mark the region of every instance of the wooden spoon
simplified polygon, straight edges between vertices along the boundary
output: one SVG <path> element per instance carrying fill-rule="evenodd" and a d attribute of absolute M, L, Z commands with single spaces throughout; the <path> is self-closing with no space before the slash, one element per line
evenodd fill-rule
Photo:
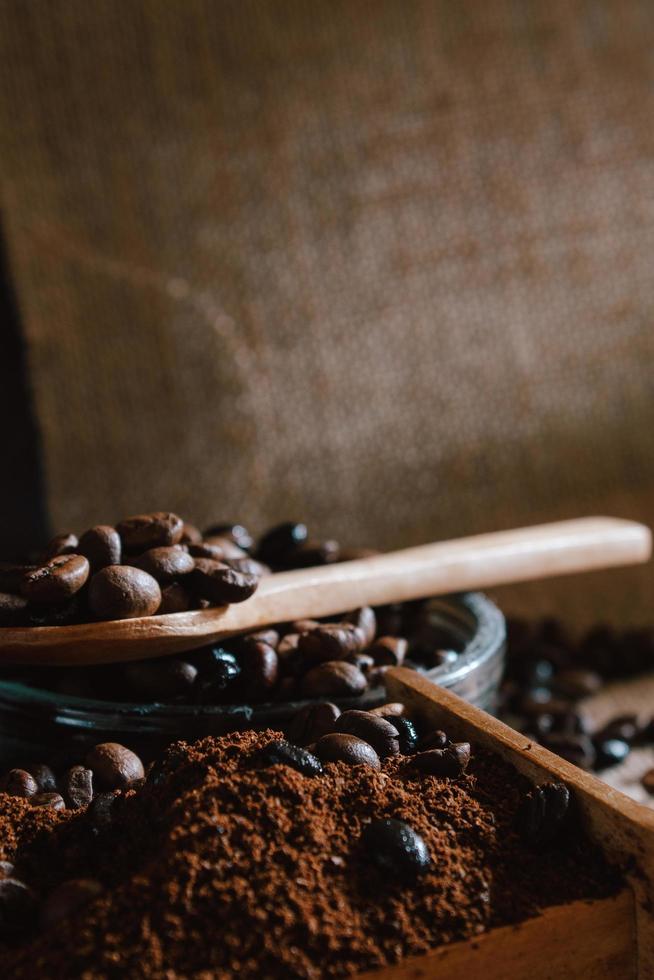
<path fill-rule="evenodd" d="M 144 618 L 63 626 L 0 628 L 0 663 L 47 665 L 97 664 L 142 659 L 193 649 L 233 635 L 276 623 L 304 618 L 328 616 L 365 605 L 377 605 L 595 569 L 646 562 L 651 552 L 651 533 L 645 526 L 621 519 L 599 517 L 573 520 L 425 545 L 354 561 L 276 574 L 263 579 L 255 595 L 246 602 L 225 607 Z"/>

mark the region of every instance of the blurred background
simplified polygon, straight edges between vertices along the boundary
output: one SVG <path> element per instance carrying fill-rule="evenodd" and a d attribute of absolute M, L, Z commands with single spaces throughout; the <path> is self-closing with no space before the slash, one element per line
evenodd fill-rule
<path fill-rule="evenodd" d="M 50 530 L 75 530 L 147 509 L 173 509 L 199 524 L 238 519 L 256 531 L 285 518 L 305 519 L 316 536 L 383 548 L 591 513 L 616 514 L 654 523 L 654 6 L 645 0 L 343 0 L 315 4 L 299 0 L 67 0 L 66 4 L 12 3 L 0 7 L 1 216 L 4 243 L 0 377 L 3 441 L 0 487 L 0 552 L 8 554 L 40 543 Z M 652 571 L 646 568 L 498 592 L 504 609 L 651 622 Z"/>

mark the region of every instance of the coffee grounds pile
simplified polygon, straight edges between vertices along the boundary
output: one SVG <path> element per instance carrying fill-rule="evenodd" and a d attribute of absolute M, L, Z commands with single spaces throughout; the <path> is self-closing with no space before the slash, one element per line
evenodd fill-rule
<path fill-rule="evenodd" d="M 321 776 L 307 777 L 285 766 L 258 769 L 255 752 L 279 734 L 249 732 L 173 746 L 149 775 L 144 787 L 116 796 L 110 822 L 89 810 L 57 812 L 34 808 L 21 799 L 0 795 L 0 858 L 15 862 L 17 876 L 43 897 L 62 881 L 76 877 L 100 879 L 105 892 L 54 927 L 0 948 L 0 972 L 15 979 L 28 977 L 239 978 L 338 976 L 376 967 L 485 931 L 488 927 L 522 921 L 552 903 L 607 896 L 620 888 L 619 876 L 575 829 L 539 853 L 526 847 L 513 830 L 517 808 L 530 785 L 499 759 L 474 749 L 468 772 L 455 779 L 418 775 L 404 756 L 386 760 L 380 770 L 329 763 Z M 378 870 L 360 839 L 368 821 L 379 816 L 404 820 L 425 839 L 431 858 L 430 870 L 411 885 Z"/>

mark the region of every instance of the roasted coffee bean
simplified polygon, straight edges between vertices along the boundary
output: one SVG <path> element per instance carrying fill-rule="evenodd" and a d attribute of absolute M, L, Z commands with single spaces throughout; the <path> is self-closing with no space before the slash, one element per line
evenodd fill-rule
<path fill-rule="evenodd" d="M 390 719 L 396 716 L 402 716 L 406 715 L 406 707 L 403 703 L 397 702 L 390 702 L 371 709 L 371 713 L 383 717 Z"/>
<path fill-rule="evenodd" d="M 234 560 L 234 561 L 247 559 L 250 557 L 247 552 L 242 549 L 237 545 L 228 537 L 213 536 L 205 539 L 204 545 L 217 548 L 223 556 L 221 560 Z"/>
<path fill-rule="evenodd" d="M 250 557 L 237 558 L 223 557 L 222 562 L 237 571 L 241 573 L 255 576 L 260 578 L 271 574 L 271 569 L 262 563 Z"/>
<path fill-rule="evenodd" d="M 121 563 L 122 547 L 120 536 L 114 527 L 107 525 L 97 525 L 86 531 L 81 537 L 79 543 L 79 553 L 87 558 L 94 573 L 110 565 L 117 565 Z"/>
<path fill-rule="evenodd" d="M 16 595 L 9 593 L 0 592 L 0 627 L 7 627 L 25 625 L 27 619 L 28 601 L 22 596 Z"/>
<path fill-rule="evenodd" d="M 610 739 L 616 739 L 624 741 L 631 745 L 637 740 L 641 732 L 637 716 L 632 714 L 618 716 L 610 720 L 603 728 L 596 732 L 594 738 L 598 741 Z"/>
<path fill-rule="evenodd" d="M 375 666 L 369 670 L 366 676 L 369 688 L 373 690 L 377 690 L 385 687 L 385 674 L 391 668 L 387 666 Z"/>
<path fill-rule="evenodd" d="M 318 621 L 313 619 L 302 619 L 293 621 L 290 625 L 289 633 L 300 635 L 308 631 L 310 631 L 320 626 L 322 624 Z"/>
<path fill-rule="evenodd" d="M 65 810 L 66 806 L 64 799 L 58 792 L 45 792 L 43 793 L 38 793 L 31 797 L 29 801 L 32 806 L 36 807 L 52 809 L 56 811 L 61 811 Z"/>
<path fill-rule="evenodd" d="M 285 522 L 270 529 L 259 541 L 256 556 L 259 560 L 273 567 L 287 564 L 298 549 L 307 539 L 307 527 L 301 523 Z"/>
<path fill-rule="evenodd" d="M 27 798 L 32 797 L 39 792 L 39 787 L 37 782 L 34 778 L 28 771 L 18 768 L 14 768 L 7 773 L 2 786 L 3 791 L 12 796 Z"/>
<path fill-rule="evenodd" d="M 212 703 L 223 700 L 223 692 L 233 684 L 241 674 L 241 668 L 233 654 L 219 647 L 215 647 L 202 652 L 194 658 L 200 672 L 194 688 L 195 699 L 200 703 Z"/>
<path fill-rule="evenodd" d="M 364 646 L 367 647 L 373 643 L 377 632 L 377 621 L 375 612 L 371 606 L 364 606 L 350 613 L 344 617 L 344 621 L 352 624 L 362 632 L 364 639 Z"/>
<path fill-rule="evenodd" d="M 225 558 L 225 553 L 223 547 L 203 541 L 197 544 L 192 544 L 188 545 L 188 553 L 195 558 L 204 558 L 213 560 L 223 562 Z"/>
<path fill-rule="evenodd" d="M 654 767 L 645 773 L 642 778 L 641 782 L 643 786 L 650 794 L 654 795 Z"/>
<path fill-rule="evenodd" d="M 334 724 L 341 714 L 340 709 L 330 702 L 318 702 L 304 707 L 293 718 L 288 731 L 289 738 L 293 743 L 304 746 L 316 741 L 324 735 L 334 730 Z"/>
<path fill-rule="evenodd" d="M 66 773 L 63 779 L 63 792 L 67 807 L 77 809 L 88 805 L 93 797 L 93 774 L 91 770 L 79 764 L 70 768 Z"/>
<path fill-rule="evenodd" d="M 40 763 L 35 763 L 25 767 L 35 780 L 37 784 L 39 792 L 58 792 L 57 776 L 51 767 L 46 764 Z"/>
<path fill-rule="evenodd" d="M 89 589 L 89 604 L 92 611 L 98 618 L 107 620 L 135 618 L 154 615 L 161 605 L 161 592 L 159 584 L 152 576 L 140 569 L 131 566 L 113 565 L 100 570 L 92 577 Z"/>
<path fill-rule="evenodd" d="M 599 770 L 620 764 L 625 761 L 630 752 L 630 746 L 628 742 L 618 738 L 602 738 L 593 740 L 596 755 L 594 764 L 594 768 Z"/>
<path fill-rule="evenodd" d="M 176 658 L 169 657 L 159 660 L 138 661 L 126 664 L 123 668 L 123 676 L 130 688 L 140 697 L 150 700 L 168 700 L 189 695 L 198 675 L 197 667 L 187 661 Z"/>
<path fill-rule="evenodd" d="M 406 755 L 414 754 L 417 748 L 418 740 L 418 733 L 412 721 L 408 718 L 401 716 L 395 715 L 393 716 L 386 716 L 386 720 L 398 731 L 399 741 L 399 749 L 401 754 Z"/>
<path fill-rule="evenodd" d="M 180 541 L 181 544 L 198 544 L 202 542 L 203 536 L 200 530 L 194 525 L 188 522 L 184 522 L 182 535 Z"/>
<path fill-rule="evenodd" d="M 136 781 L 144 777 L 144 769 L 140 758 L 133 752 L 124 746 L 117 743 L 109 742 L 97 745 L 88 752 L 86 758 L 86 766 L 92 770 L 95 778 L 102 789 L 107 790 L 114 790 L 128 787 Z"/>
<path fill-rule="evenodd" d="M 114 811 L 118 797 L 115 792 L 103 792 L 94 796 L 86 814 L 91 832 L 95 835 L 100 834 L 109 829 L 113 823 L 114 815 Z"/>
<path fill-rule="evenodd" d="M 280 636 L 278 630 L 271 628 L 266 628 L 248 634 L 240 639 L 242 646 L 246 649 L 252 642 L 262 642 L 276 650 L 280 641 Z"/>
<path fill-rule="evenodd" d="M 423 773 L 443 777 L 456 778 L 466 770 L 470 757 L 470 744 L 466 742 L 454 743 L 442 749 L 438 748 L 420 752 L 413 757 L 412 766 Z"/>
<path fill-rule="evenodd" d="M 257 577 L 249 574 L 238 572 L 223 563 L 211 559 L 197 558 L 195 562 L 195 567 L 190 576 L 192 589 L 200 596 L 218 604 L 237 603 L 248 599 L 256 590 L 259 581 Z"/>
<path fill-rule="evenodd" d="M 602 677 L 594 671 L 581 669 L 567 669 L 557 674 L 553 685 L 554 689 L 559 695 L 576 700 L 589 696 L 597 692 L 602 687 Z"/>
<path fill-rule="evenodd" d="M 368 742 L 349 734 L 327 734 L 318 739 L 315 746 L 316 755 L 324 762 L 343 762 L 351 766 L 360 765 L 366 765 L 376 769 L 381 769 L 381 763 L 379 757 L 374 749 Z"/>
<path fill-rule="evenodd" d="M 189 611 L 192 606 L 191 598 L 187 589 L 180 583 L 175 582 L 166 586 L 161 589 L 161 603 L 157 612 L 159 615 L 172 614 Z"/>
<path fill-rule="evenodd" d="M 561 706 L 552 702 L 548 707 L 547 713 L 552 716 L 552 730 L 557 733 L 562 734 L 584 735 L 588 734 L 589 726 L 587 719 L 584 715 L 565 706 Z"/>
<path fill-rule="evenodd" d="M 338 717 L 334 725 L 333 732 L 354 735 L 371 745 L 381 759 L 399 754 L 399 737 L 398 730 L 389 722 L 385 719 L 365 711 L 355 710 L 347 710 Z"/>
<path fill-rule="evenodd" d="M 344 660 L 350 655 L 361 650 L 365 641 L 363 632 L 351 624 L 347 623 L 331 623 L 318 626 L 301 634 L 298 643 L 298 648 L 307 664 L 319 664 L 327 661 Z"/>
<path fill-rule="evenodd" d="M 28 600 L 39 603 L 53 603 L 64 602 L 80 590 L 86 582 L 89 576 L 90 568 L 88 560 L 83 555 L 71 554 L 56 557 L 36 569 L 26 574 L 22 582 L 22 593 Z"/>
<path fill-rule="evenodd" d="M 154 548 L 145 552 L 133 560 L 133 564 L 153 577 L 161 584 L 167 584 L 176 579 L 189 574 L 194 570 L 195 564 L 194 558 L 180 545 Z"/>
<path fill-rule="evenodd" d="M 352 664 L 355 666 L 365 674 L 367 674 L 374 669 L 375 665 L 374 659 L 366 653 L 359 652 L 348 655 L 347 662 Z"/>
<path fill-rule="evenodd" d="M 23 580 L 27 573 L 37 570 L 39 566 L 35 565 L 22 564 L 7 562 L 0 562 L 0 592 L 4 592 L 12 594 L 20 593 Z"/>
<path fill-rule="evenodd" d="M 301 693 L 307 697 L 354 696 L 363 693 L 367 686 L 367 681 L 365 676 L 357 667 L 344 661 L 328 661 L 308 671 L 301 680 L 300 685 Z"/>
<path fill-rule="evenodd" d="M 257 754 L 256 761 L 259 766 L 287 765 L 306 776 L 316 776 L 324 771 L 320 760 L 314 755 L 305 749 L 284 740 L 276 740 L 269 743 Z"/>
<path fill-rule="evenodd" d="M 35 895 L 29 887 L 17 879 L 12 877 L 0 878 L 0 936 L 5 939 L 10 938 L 31 928 L 35 921 L 37 913 L 37 900 Z"/>
<path fill-rule="evenodd" d="M 103 890 L 102 885 L 95 879 L 72 879 L 64 882 L 52 891 L 46 900 L 41 911 L 41 926 L 47 930 L 73 915 L 100 895 Z"/>
<path fill-rule="evenodd" d="M 566 760 L 579 767 L 586 770 L 592 769 L 595 763 L 596 755 L 595 749 L 591 740 L 587 735 L 552 732 L 542 737 L 541 743 L 544 747 L 557 754 Z"/>
<path fill-rule="evenodd" d="M 233 543 L 244 551 L 249 551 L 252 547 L 254 543 L 253 539 L 247 529 L 243 526 L 239 524 L 217 524 L 209 527 L 204 533 L 204 537 L 222 537 L 231 539 Z"/>
<path fill-rule="evenodd" d="M 14 867 L 13 863 L 6 861 L 0 861 L 0 878 L 7 878 L 12 876 L 14 871 Z"/>
<path fill-rule="evenodd" d="M 384 636 L 378 638 L 368 651 L 374 660 L 376 665 L 399 666 L 404 662 L 408 647 L 408 641 L 402 637 L 396 637 Z"/>
<path fill-rule="evenodd" d="M 402 821 L 391 818 L 373 820 L 362 833 L 362 842 L 372 862 L 385 874 L 411 882 L 429 869 L 431 864 L 429 852 L 424 840 L 412 827 Z"/>
<path fill-rule="evenodd" d="M 242 670 L 242 679 L 247 685 L 248 697 L 255 701 L 263 698 L 273 690 L 278 679 L 279 665 L 277 654 L 273 647 L 261 641 L 251 641 L 242 650 L 239 658 Z"/>
<path fill-rule="evenodd" d="M 121 539 L 123 548 L 126 552 L 139 554 L 151 548 L 170 546 L 180 542 L 184 531 L 184 523 L 177 515 L 167 512 L 155 512 L 148 514 L 137 515 L 122 521 L 116 525 L 116 529 Z"/>
<path fill-rule="evenodd" d="M 46 562 L 54 558 L 63 555 L 78 553 L 79 540 L 76 535 L 70 533 L 58 535 L 51 540 L 46 548 L 44 556 Z"/>
<path fill-rule="evenodd" d="M 570 797 L 569 790 L 563 783 L 551 782 L 536 786 L 527 794 L 518 811 L 516 821 L 518 831 L 525 842 L 532 846 L 543 846 L 554 840 L 562 829 L 569 811 Z"/>

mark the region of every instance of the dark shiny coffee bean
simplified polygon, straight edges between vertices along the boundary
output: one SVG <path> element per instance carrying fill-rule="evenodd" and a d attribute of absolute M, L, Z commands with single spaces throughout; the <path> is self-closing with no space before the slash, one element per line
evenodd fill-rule
<path fill-rule="evenodd" d="M 195 567 L 190 576 L 191 586 L 198 595 L 220 605 L 240 602 L 249 598 L 256 590 L 259 581 L 257 577 L 249 574 L 238 572 L 223 563 L 198 557 L 195 561 Z"/>
<path fill-rule="evenodd" d="M 198 675 L 197 667 L 187 661 L 176 658 L 169 657 L 159 660 L 139 661 L 127 664 L 123 668 L 123 677 L 136 696 L 149 700 L 168 700 L 189 695 Z"/>
<path fill-rule="evenodd" d="M 12 877 L 0 878 L 0 937 L 8 939 L 31 928 L 35 922 L 38 907 L 36 897 L 32 890 L 22 882 Z"/>
<path fill-rule="evenodd" d="M 12 876 L 14 871 L 14 867 L 13 863 L 6 861 L 0 861 L 0 878 L 7 878 Z"/>
<path fill-rule="evenodd" d="M 155 547 L 163 547 L 178 544 L 181 540 L 184 529 L 184 523 L 177 515 L 167 512 L 154 512 L 149 514 L 136 515 L 123 521 L 116 525 L 116 529 L 121 539 L 123 548 L 125 552 L 138 554 Z"/>
<path fill-rule="evenodd" d="M 12 594 L 20 593 L 23 580 L 27 573 L 38 569 L 39 565 L 32 565 L 7 562 L 0 562 L 0 592 L 6 592 Z"/>
<path fill-rule="evenodd" d="M 402 755 L 410 755 L 414 754 L 417 748 L 418 740 L 418 733 L 412 721 L 404 716 L 391 716 L 386 719 L 398 732 L 399 740 L 399 750 Z"/>
<path fill-rule="evenodd" d="M 118 798 L 116 792 L 104 792 L 95 795 L 86 813 L 91 833 L 95 835 L 101 834 L 107 830 L 112 826 L 114 818 L 114 812 Z"/>
<path fill-rule="evenodd" d="M 375 638 L 377 631 L 377 621 L 375 611 L 369 606 L 364 606 L 350 613 L 344 617 L 344 621 L 352 624 L 362 632 L 364 641 L 364 646 L 366 647 L 372 644 Z"/>
<path fill-rule="evenodd" d="M 525 797 L 518 811 L 516 822 L 518 831 L 525 842 L 532 846 L 540 847 L 553 841 L 563 828 L 569 811 L 570 799 L 569 791 L 563 783 L 553 782 L 535 786 Z"/>
<path fill-rule="evenodd" d="M 161 584 L 167 584 L 176 579 L 189 574 L 195 569 L 195 559 L 179 545 L 154 548 L 147 551 L 133 560 L 133 564 L 153 577 Z"/>
<path fill-rule="evenodd" d="M 224 700 L 223 694 L 239 677 L 241 673 L 241 668 L 233 654 L 219 647 L 215 647 L 202 651 L 194 656 L 194 661 L 199 671 L 199 676 L 194 687 L 195 699 L 200 703 L 213 703 Z"/>
<path fill-rule="evenodd" d="M 361 694 L 366 688 L 368 683 L 365 676 L 357 667 L 344 661 L 331 661 L 319 665 L 308 671 L 300 681 L 300 690 L 305 697 L 355 696 Z"/>
<path fill-rule="evenodd" d="M 91 770 L 81 765 L 76 765 L 69 769 L 63 778 L 63 793 L 67 806 L 72 809 L 78 809 L 88 805 L 93 797 L 93 774 Z"/>
<path fill-rule="evenodd" d="M 114 527 L 107 525 L 97 525 L 86 531 L 81 537 L 79 543 L 79 553 L 85 556 L 89 561 L 92 571 L 96 572 L 107 566 L 121 564 L 122 546 L 120 536 Z"/>
<path fill-rule="evenodd" d="M 324 762 L 343 762 L 350 766 L 361 765 L 366 765 L 378 770 L 381 766 L 380 759 L 373 747 L 365 741 L 351 734 L 327 734 L 318 739 L 315 746 L 316 755 Z"/>
<path fill-rule="evenodd" d="M 264 642 L 255 640 L 242 647 L 239 659 L 242 671 L 242 679 L 246 687 L 248 697 L 254 700 L 259 700 L 266 697 L 275 687 L 279 672 L 279 663 L 277 654 L 273 647 Z"/>
<path fill-rule="evenodd" d="M 442 777 L 455 778 L 461 775 L 466 769 L 471 756 L 470 743 L 463 742 L 461 743 L 453 743 L 445 748 L 421 751 L 412 758 L 412 766 L 423 773 Z"/>
<path fill-rule="evenodd" d="M 46 764 L 40 763 L 35 763 L 25 767 L 35 780 L 37 784 L 39 792 L 58 792 L 57 776 L 51 767 Z"/>
<path fill-rule="evenodd" d="M 449 743 L 449 739 L 445 732 L 437 729 L 423 736 L 419 741 L 419 749 L 421 752 L 436 749 L 442 749 L 447 747 Z"/>
<path fill-rule="evenodd" d="M 78 552 L 79 541 L 76 535 L 70 533 L 58 535 L 51 540 L 46 548 L 44 557 L 46 562 L 58 556 L 82 552 Z"/>
<path fill-rule="evenodd" d="M 204 558 L 216 561 L 223 562 L 225 558 L 225 552 L 223 547 L 203 541 L 197 544 L 192 544 L 188 545 L 188 553 L 195 558 Z"/>
<path fill-rule="evenodd" d="M 31 797 L 29 801 L 33 807 L 46 808 L 57 811 L 61 811 L 65 810 L 66 806 L 64 799 L 58 792 L 45 792 L 43 793 L 38 793 Z"/>
<path fill-rule="evenodd" d="M 223 537 L 231 539 L 233 543 L 244 551 L 248 551 L 253 547 L 254 541 L 247 529 L 243 526 L 239 524 L 217 524 L 209 527 L 204 533 L 204 537 Z"/>
<path fill-rule="evenodd" d="M 276 740 L 267 744 L 256 756 L 257 765 L 261 766 L 286 765 L 296 770 L 306 776 L 316 776 L 324 771 L 320 760 L 314 755 L 305 749 L 283 740 Z"/>
<path fill-rule="evenodd" d="M 637 740 L 641 732 L 637 716 L 632 714 L 618 716 L 610 720 L 603 728 L 596 732 L 594 738 L 598 741 L 612 739 L 616 739 L 624 741 L 631 745 Z"/>
<path fill-rule="evenodd" d="M 56 557 L 36 569 L 26 574 L 22 582 L 22 593 L 29 601 L 41 603 L 54 603 L 63 602 L 77 593 L 85 584 L 89 576 L 90 567 L 86 558 L 81 555 L 71 554 Z"/>
<path fill-rule="evenodd" d="M 358 710 L 349 710 L 342 713 L 337 719 L 334 725 L 333 731 L 356 736 L 371 745 L 381 759 L 399 754 L 399 735 L 397 729 L 385 719 L 367 712 Z"/>
<path fill-rule="evenodd" d="M 595 763 L 596 755 L 595 749 L 591 740 L 587 735 L 580 735 L 553 732 L 541 738 L 541 743 L 544 747 L 557 754 L 569 762 L 583 769 L 588 770 L 592 769 Z"/>
<path fill-rule="evenodd" d="M 16 595 L 9 593 L 0 592 L 0 627 L 7 627 L 25 625 L 28 614 L 28 601 L 22 596 Z"/>
<path fill-rule="evenodd" d="M 411 882 L 430 869 L 431 862 L 429 852 L 424 839 L 409 825 L 396 819 L 389 818 L 373 820 L 362 833 L 362 843 L 371 861 L 384 873 Z"/>
<path fill-rule="evenodd" d="M 288 556 L 287 559 L 278 563 L 278 568 L 295 568 L 293 569 L 321 566 L 337 562 L 340 557 L 340 547 L 337 541 L 331 540 L 316 542 L 307 540 Z"/>
<path fill-rule="evenodd" d="M 341 714 L 340 708 L 330 702 L 325 701 L 307 705 L 294 716 L 289 727 L 288 734 L 290 741 L 296 744 L 305 746 L 316 741 L 324 735 L 334 730 L 334 724 Z"/>
<path fill-rule="evenodd" d="M 161 588 L 161 602 L 157 614 L 161 615 L 168 614 L 172 614 L 189 611 L 192 607 L 192 601 L 188 590 L 180 583 L 174 582 Z"/>
<path fill-rule="evenodd" d="M 327 661 L 346 660 L 351 654 L 361 651 L 365 641 L 364 635 L 361 630 L 349 623 L 337 623 L 320 625 L 301 634 L 298 643 L 298 649 L 308 664 L 319 664 Z"/>
<path fill-rule="evenodd" d="M 618 738 L 602 738 L 593 740 L 596 756 L 594 764 L 594 769 L 601 770 L 616 765 L 618 765 L 625 761 L 630 752 L 630 746 L 628 742 Z"/>
<path fill-rule="evenodd" d="M 38 784 L 32 775 L 26 770 L 16 768 L 9 771 L 3 781 L 2 790 L 12 796 L 27 798 L 32 797 L 39 792 L 39 788 Z"/>
<path fill-rule="evenodd" d="M 140 758 L 133 752 L 124 746 L 117 743 L 109 742 L 97 745 L 88 752 L 86 758 L 86 766 L 92 770 L 99 786 L 104 790 L 113 790 L 126 788 L 144 777 L 144 769 Z"/>
<path fill-rule="evenodd" d="M 307 539 L 307 529 L 305 525 L 300 523 L 286 522 L 271 528 L 259 541 L 256 557 L 261 561 L 273 567 L 286 564 Z"/>
<path fill-rule="evenodd" d="M 89 588 L 89 604 L 92 611 L 98 618 L 107 620 L 136 618 L 154 615 L 161 605 L 161 592 L 159 584 L 152 576 L 140 569 L 131 566 L 119 565 L 112 565 L 101 570 L 92 577 Z"/>
<path fill-rule="evenodd" d="M 557 674 L 553 685 L 554 689 L 559 695 L 576 700 L 590 696 L 598 691 L 603 683 L 600 675 L 594 671 L 581 669 L 567 669 Z"/>
<path fill-rule="evenodd" d="M 394 666 L 399 666 L 404 662 L 408 647 L 408 641 L 402 637 L 394 637 L 384 636 L 378 638 L 369 650 L 370 655 L 374 658 L 375 664 L 379 665 Z"/>
<path fill-rule="evenodd" d="M 42 927 L 47 930 L 78 912 L 101 894 L 103 890 L 102 885 L 95 879 L 72 879 L 64 882 L 52 891 L 43 905 L 40 918 Z"/>

